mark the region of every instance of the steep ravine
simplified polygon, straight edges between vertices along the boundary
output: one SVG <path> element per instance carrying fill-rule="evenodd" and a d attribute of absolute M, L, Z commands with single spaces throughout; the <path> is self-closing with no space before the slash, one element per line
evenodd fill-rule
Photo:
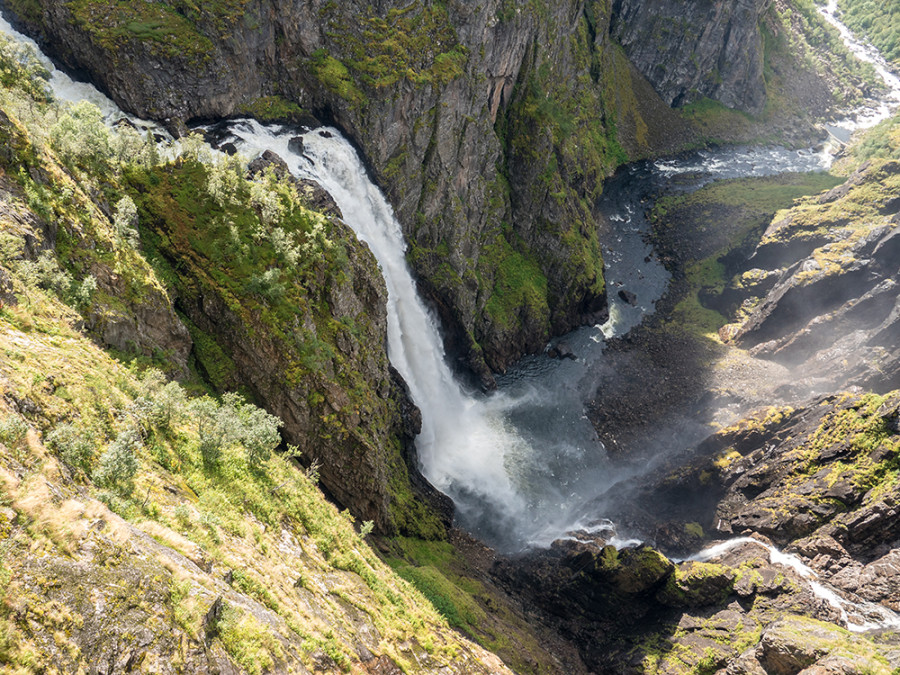
<path fill-rule="evenodd" d="M 87 73 L 126 110 L 183 128 L 183 121 L 244 113 L 303 120 L 297 105 L 338 125 L 358 144 L 397 213 L 411 247 L 409 257 L 426 295 L 441 314 L 448 346 L 489 386 L 493 375 L 523 354 L 541 350 L 549 337 L 601 318 L 606 304 L 601 255 L 594 234 L 605 225 L 594 209 L 603 178 L 625 159 L 674 150 L 702 137 L 662 101 L 653 86 L 670 102 L 690 100 L 683 94 L 672 94 L 673 76 L 686 89 L 756 114 L 775 85 L 760 78 L 763 23 L 783 31 L 763 2 L 746 3 L 737 10 L 700 11 L 676 31 L 655 31 L 646 24 L 664 7 L 593 2 L 523 3 L 496 0 L 473 6 L 469 3 L 304 4 L 267 0 L 212 4 L 200 9 L 178 3 L 6 2 L 26 30 L 70 66 Z M 692 84 L 709 62 L 721 64 L 713 87 Z M 732 112 L 718 129 L 727 135 L 754 131 L 724 130 L 745 118 Z M 769 65 L 784 70 L 794 57 L 774 54 Z M 833 76 L 821 91 L 848 91 Z M 670 74 L 664 82 L 651 67 L 665 62 Z M 773 77 L 795 76 L 803 69 L 795 67 Z M 816 104 L 824 110 L 830 94 Z M 653 40 L 637 38 L 650 30 Z"/>
<path fill-rule="evenodd" d="M 206 466 L 201 472 L 194 443 L 202 436 L 185 422 L 184 437 L 176 439 L 160 428 L 151 428 L 147 435 L 164 446 L 148 444 L 142 461 L 153 466 L 153 472 L 139 474 L 140 488 L 147 488 L 146 499 L 118 502 L 107 494 L 100 496 L 131 519 L 159 519 L 166 530 L 154 530 L 178 555 L 187 550 L 190 565 L 167 551 L 163 557 L 177 559 L 171 586 L 161 585 L 150 589 L 162 600 L 154 615 L 167 620 L 184 621 L 184 638 L 190 646 L 189 658 L 217 667 L 236 630 L 235 614 L 229 614 L 224 603 L 236 604 L 255 618 L 242 626 L 247 643 L 262 648 L 277 666 L 329 671 L 351 666 L 376 672 L 396 668 L 398 663 L 408 668 L 437 669 L 446 665 L 461 672 L 501 670 L 499 663 L 467 643 L 460 643 L 435 616 L 414 617 L 402 591 L 394 592 L 396 580 L 380 576 L 383 570 L 358 541 L 344 518 L 329 511 L 328 527 L 320 526 L 319 510 L 312 516 L 298 515 L 292 498 L 310 486 L 290 465 L 277 465 L 295 482 L 282 493 L 287 482 L 262 480 L 258 474 L 214 474 Z M 353 485 L 338 499 L 351 504 L 359 517 L 373 520 L 382 531 L 390 531 L 399 524 L 393 511 L 398 492 L 384 492 L 385 481 L 403 467 L 390 463 L 402 457 L 395 443 L 414 432 L 414 412 L 393 409 L 404 402 L 400 384 L 391 384 L 382 349 L 359 334 L 382 335 L 379 291 L 368 252 L 349 237 L 338 221 L 329 222 L 328 238 L 339 246 L 332 253 L 322 248 L 313 268 L 303 270 L 303 296 L 300 302 L 293 296 L 297 291 L 278 276 L 266 275 L 286 264 L 283 250 L 274 252 L 254 241 L 260 261 L 247 253 L 233 230 L 213 229 L 215 245 L 236 253 L 250 271 L 242 288 L 223 285 L 222 272 L 230 262 L 216 256 L 221 252 L 190 239 L 190 230 L 204 228 L 202 214 L 215 214 L 220 206 L 231 218 L 252 218 L 238 208 L 213 204 L 219 197 L 203 194 L 196 174 L 207 171 L 189 158 L 176 164 L 126 173 L 125 186 L 105 188 L 126 191 L 138 204 L 145 254 L 157 256 L 152 274 L 160 274 L 177 307 L 191 320 L 194 336 L 215 335 L 226 324 L 228 336 L 211 342 L 230 353 L 231 364 L 213 349 L 199 366 L 208 381 L 220 376 L 221 389 L 244 386 L 288 419 L 294 430 L 293 440 L 310 443 L 307 454 L 315 450 L 309 438 L 319 433 L 316 444 L 332 451 L 334 464 L 321 470 L 324 481 L 348 489 L 340 480 L 347 470 L 342 461 L 353 461 Z M 565 665 L 546 652 L 529 644 L 529 656 L 522 658 L 522 669 L 540 670 L 550 666 L 571 673 L 580 658 L 597 672 L 631 671 L 704 672 L 730 664 L 739 672 L 757 672 L 754 668 L 777 669 L 785 652 L 793 657 L 789 672 L 832 657 L 855 656 L 871 673 L 893 668 L 891 650 L 862 639 L 850 638 L 825 622 L 841 620 L 840 614 L 822 605 L 800 578 L 784 572 L 773 558 L 752 547 L 709 568 L 698 561 L 674 565 L 652 550 L 641 548 L 619 553 L 609 548 L 578 541 L 558 544 L 533 560 L 495 567 L 493 577 L 523 601 L 527 610 L 543 617 L 550 629 L 572 640 L 582 650 Z M 16 508 L 3 513 L 11 522 L 17 550 L 24 552 L 35 541 L 63 559 L 73 551 L 84 559 L 112 567 L 135 551 L 140 556 L 149 540 L 135 531 L 123 539 L 117 519 L 81 492 L 70 493 L 56 484 L 69 488 L 66 459 L 60 474 L 51 453 L 59 452 L 58 447 L 44 448 L 33 429 L 27 437 L 4 432 L 5 465 L 12 476 L 6 486 Z M 850 472 L 843 463 L 827 469 L 844 471 L 840 479 L 857 486 L 860 481 L 876 492 L 862 496 L 852 489 L 840 489 L 854 511 L 853 517 L 835 521 L 835 532 L 847 522 L 867 523 L 872 515 L 889 520 L 894 516 L 892 494 L 879 502 L 885 491 L 892 492 L 891 474 L 894 468 L 896 414 L 890 399 L 830 400 L 818 406 L 833 405 L 831 422 L 848 410 L 863 411 L 858 446 L 851 447 L 852 459 L 861 463 Z M 43 359 L 59 358 L 48 346 L 58 347 L 58 335 L 43 336 L 50 320 L 59 320 L 56 311 L 76 322 L 75 316 L 51 304 L 54 312 L 31 314 L 33 300 L 44 296 L 28 295 L 28 304 L 3 318 L 10 321 L 8 354 L 16 354 L 10 363 L 28 363 L 28 368 L 10 366 L 12 397 L 7 399 L 4 420 L 21 416 L 47 430 L 63 418 L 48 416 L 30 406 L 49 402 L 70 416 L 68 384 L 56 385 L 56 375 L 47 381 Z M 455 577 L 442 566 L 450 556 L 440 542 L 425 544 L 398 540 L 392 545 L 405 550 L 406 559 L 391 562 L 423 589 L 449 620 L 452 616 L 472 635 L 485 639 L 485 608 L 500 616 L 506 610 L 485 587 L 490 580 L 473 582 L 472 577 Z M 67 585 L 50 611 L 29 625 L 27 609 L 9 615 L 17 630 L 32 630 L 31 635 L 49 645 L 53 629 L 79 630 L 75 645 L 99 644 L 89 631 L 80 631 L 77 617 L 67 616 L 62 609 L 70 589 Z M 51 160 L 33 161 L 36 172 L 22 191 L 29 200 L 57 215 L 66 208 L 66 191 L 53 192 L 59 186 L 38 170 L 53 165 Z M 284 617 L 300 607 L 315 607 L 319 604 L 327 608 L 327 617 L 314 616 L 326 625 L 310 638 L 268 612 Z M 43 570 L 30 557 L 22 556 L 16 571 L 27 575 L 26 583 L 12 586 L 17 609 L 40 587 Z M 246 524 L 222 519 L 220 492 L 226 488 L 214 482 L 220 478 L 238 478 L 230 481 L 247 493 L 228 493 L 228 498 L 244 504 L 248 514 Z M 825 464 L 836 457 L 842 462 L 850 456 L 837 440 L 819 459 L 811 453 L 822 449 L 815 434 L 807 434 L 810 443 L 803 456 Z M 667 524 L 669 531 L 689 535 L 687 542 L 702 541 L 710 530 L 709 521 L 694 520 Z M 737 460 L 726 448 L 714 458 L 713 466 L 725 475 L 722 482 L 741 488 L 742 472 L 749 462 L 737 461 L 733 475 L 717 463 L 722 459 Z M 40 467 L 36 480 L 54 496 L 44 501 L 60 510 L 40 508 L 27 498 L 35 486 L 26 479 L 33 468 Z M 749 515 L 726 510 L 734 504 L 734 500 L 716 507 L 741 527 L 767 508 L 764 499 L 749 508 Z M 269 552 L 278 550 L 294 565 L 273 581 L 266 576 Z M 127 668 L 147 657 L 118 647 L 114 654 L 101 655 L 112 665 Z M 104 240 L 115 240 L 111 228 L 114 214 L 106 197 L 98 200 L 98 220 L 105 229 Z M 438 534 L 443 529 L 412 508 L 404 514 L 415 526 L 405 531 L 425 535 L 433 523 Z M 509 175 L 528 174 L 534 167 L 533 147 L 516 147 L 519 165 Z M 114 417 L 107 412 L 103 441 L 115 446 L 113 434 L 129 422 L 127 416 Z M 522 94 L 520 115 L 554 116 L 558 111 L 530 107 L 535 101 Z M 185 597 L 179 576 L 185 570 L 198 576 L 192 564 L 205 572 Z M 348 380 L 342 366 L 358 356 L 373 369 L 350 374 Z M 18 150 L 23 148 L 19 123 L 15 118 L 4 128 Z M 120 385 L 136 392 L 141 385 L 112 367 L 108 370 Z M 301 339 L 291 344 L 276 344 L 284 338 L 277 329 L 291 324 Z M 516 113 L 508 113 L 505 142 L 522 137 L 516 130 Z M 297 223 L 300 240 L 310 243 L 314 225 L 301 218 Z M 827 513 L 815 503 L 803 524 L 812 522 L 811 518 L 831 519 L 840 509 Z M 89 517 L 99 532 L 106 528 L 119 533 L 112 543 L 86 529 Z M 797 631 L 815 629 L 818 641 L 811 647 L 796 640 Z M 522 201 L 544 210 L 551 201 L 561 208 L 556 195 Z M 806 491 L 808 464 L 789 469 L 804 476 L 802 482 L 787 485 Z M 399 627 L 385 618 L 397 606 L 406 611 Z M 688 478 L 688 487 L 704 484 L 706 467 Z M 244 465 L 236 458 L 239 447 L 229 449 L 229 472 Z M 498 650 L 516 651 L 501 642 L 503 628 L 492 627 Z M 167 472 L 193 467 L 183 484 Z M 407 551 L 417 549 L 423 564 L 413 572 L 406 562 L 417 557 Z M 532 272 L 528 257 L 519 251 L 513 262 Z M 178 538 L 181 532 L 202 542 L 200 551 Z M 176 648 L 157 638 L 152 647 L 167 654 Z M 293 308 L 287 317 L 278 299 L 287 293 Z M 67 651 L 73 662 L 78 654 L 59 638 L 56 649 Z M 289 419 L 298 414 L 308 414 L 314 429 L 304 426 L 304 420 Z M 322 197 L 307 193 L 307 202 L 324 205 Z M 143 578 L 126 566 L 121 578 Z M 830 541 L 807 550 L 836 550 Z M 272 379 L 286 377 L 275 390 L 266 390 Z M 330 620 L 342 626 L 336 634 L 326 628 Z M 55 181 L 67 170 L 53 167 L 51 172 Z M 152 342 L 139 349 L 147 356 L 153 355 Z M 30 343 L 28 333 L 37 330 L 43 337 Z M 13 280 L 8 290 L 16 302 L 15 284 L 26 282 Z M 609 533 L 595 528 L 592 534 L 604 540 Z M 320 66 L 337 68 L 324 54 Z M 528 640 L 533 634 L 526 629 L 515 640 Z M 23 253 L 22 260 L 34 262 L 34 251 Z M 782 420 L 765 418 L 760 425 L 780 424 Z M 834 554 L 844 567 L 851 565 L 842 554 Z M 78 202 L 88 204 L 92 199 L 78 192 Z M 134 603 L 132 598 L 115 596 L 115 602 Z M 37 538 L 29 524 L 37 522 L 41 533 Z M 787 613 L 806 615 L 774 621 Z M 79 613 L 88 611 L 87 603 L 76 604 Z M 264 204 L 253 203 L 261 219 Z M 365 383 L 378 385 L 373 397 Z M 21 348 L 28 343 L 41 348 L 31 351 Z M 822 485 L 830 480 L 831 473 L 820 476 Z M 785 452 L 795 451 L 801 444 L 786 446 Z M 889 544 L 865 540 L 865 546 Z M 781 496 L 783 485 L 770 486 Z M 170 311 L 166 319 L 180 325 Z M 883 268 L 883 261 L 878 259 L 872 268 Z M 89 479 L 75 472 L 76 482 Z M 150 283 L 158 293 L 164 284 Z M 309 344 L 323 348 L 310 353 Z M 325 363 L 318 359 L 323 353 L 328 355 Z M 360 642 L 353 641 L 356 634 L 364 636 Z M 207 501 L 192 501 L 199 494 Z M 263 499 L 251 491 L 258 487 Z M 790 541 L 793 533 L 778 540 Z M 839 425 L 837 436 L 847 429 Z M 880 569 L 890 567 L 890 558 Z M 199 347 L 210 349 L 210 341 Z M 286 404 L 278 397 L 287 394 Z M 298 371 L 304 375 L 298 385 Z"/>

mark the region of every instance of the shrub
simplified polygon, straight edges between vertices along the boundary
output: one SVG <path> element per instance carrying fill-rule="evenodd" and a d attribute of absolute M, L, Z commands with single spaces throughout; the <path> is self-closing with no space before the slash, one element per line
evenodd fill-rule
<path fill-rule="evenodd" d="M 62 461 L 71 466 L 87 471 L 89 470 L 94 456 L 94 448 L 95 444 L 90 437 L 90 432 L 79 428 L 72 424 L 63 424 L 58 426 L 49 433 L 46 438 L 47 445 L 53 450 Z"/>
<path fill-rule="evenodd" d="M 139 432 L 132 427 L 119 433 L 116 438 L 100 457 L 98 469 L 94 472 L 94 479 L 98 484 L 106 486 L 124 496 L 130 496 L 134 489 L 133 480 L 139 468 L 139 462 L 136 452 L 137 447 L 141 446 L 141 438 Z"/>
<path fill-rule="evenodd" d="M 204 466 L 209 470 L 214 470 L 218 468 L 221 462 L 223 450 L 236 440 L 238 423 L 233 411 L 219 405 L 216 401 L 207 396 L 193 400 L 190 407 L 191 415 L 195 420 L 200 441 L 199 448 Z"/>
<path fill-rule="evenodd" d="M 40 61 L 34 49 L 31 45 L 22 44 L 4 35 L 0 35 L 0 84 L 5 88 L 18 87 L 23 90 L 32 98 L 37 101 L 48 101 L 52 98 L 48 82 L 50 74 Z"/>
<path fill-rule="evenodd" d="M 282 424 L 282 420 L 251 404 L 245 404 L 234 400 L 231 404 L 237 412 L 240 423 L 239 433 L 240 441 L 246 450 L 248 462 L 252 468 L 259 469 L 270 459 L 272 452 L 278 445 L 281 439 L 278 429 Z"/>
<path fill-rule="evenodd" d="M 6 445 L 11 447 L 18 444 L 25 436 L 28 430 L 28 426 L 24 419 L 17 415 L 11 414 L 0 418 L 0 441 Z"/>
<path fill-rule="evenodd" d="M 117 234 L 119 238 L 133 248 L 139 248 L 140 242 L 137 228 L 138 220 L 138 215 L 137 208 L 134 202 L 130 197 L 126 195 L 117 202 L 113 222 Z"/>
<path fill-rule="evenodd" d="M 71 167 L 79 166 L 86 169 L 103 169 L 112 155 L 112 150 L 109 127 L 105 124 L 102 112 L 94 105 L 85 100 L 72 106 L 50 130 L 51 143 L 61 160 Z"/>
<path fill-rule="evenodd" d="M 244 402 L 240 394 L 228 393 L 223 396 L 221 405 L 209 397 L 195 399 L 190 406 L 192 416 L 196 421 L 200 438 L 200 451 L 204 466 L 208 469 L 216 469 L 220 465 L 224 449 L 239 442 L 244 448 L 249 466 L 259 469 L 268 461 L 280 441 L 278 429 L 282 424 L 281 420 L 252 404 Z"/>

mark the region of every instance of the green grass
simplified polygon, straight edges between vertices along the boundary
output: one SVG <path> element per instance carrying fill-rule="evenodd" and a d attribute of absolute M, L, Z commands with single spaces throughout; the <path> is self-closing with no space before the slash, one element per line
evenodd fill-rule
<path fill-rule="evenodd" d="M 334 16 L 327 6 L 323 10 L 324 17 L 328 22 L 329 34 L 341 48 L 340 61 L 327 55 L 323 65 L 320 56 L 313 57 L 320 62 L 319 78 L 336 93 L 345 97 L 336 86 L 352 76 L 358 85 L 376 90 L 389 87 L 404 79 L 418 86 L 446 84 L 462 75 L 468 58 L 466 48 L 459 43 L 445 6 L 441 3 L 427 4 L 414 0 L 408 6 L 388 9 L 384 16 L 373 15 L 360 17 L 358 25 L 348 26 L 343 16 Z M 355 95 L 354 89 L 343 84 L 339 89 L 351 96 Z"/>
<path fill-rule="evenodd" d="M 754 243 L 778 212 L 791 206 L 804 196 L 817 194 L 842 182 L 841 178 L 825 173 L 789 174 L 772 177 L 718 181 L 687 195 L 670 195 L 658 199 L 651 213 L 658 235 L 665 239 L 671 236 L 678 238 L 678 232 L 687 233 L 687 243 L 679 243 L 684 262 L 685 289 L 683 297 L 674 308 L 670 323 L 699 335 L 712 336 L 730 320 L 717 311 L 705 307 L 699 300 L 701 293 L 721 293 L 731 281 L 730 273 L 720 261 L 728 252 L 738 247 Z"/>
<path fill-rule="evenodd" d="M 534 258 L 527 258 L 511 246 L 505 237 L 499 235 L 492 244 L 483 247 L 483 266 L 492 271 L 494 275 L 494 285 L 490 296 L 484 309 L 496 324 L 504 328 L 514 328 L 518 326 L 524 313 L 546 323 L 549 317 L 549 311 L 547 293 L 547 280 Z"/>
<path fill-rule="evenodd" d="M 286 123 L 284 122 L 297 123 L 307 114 L 300 106 L 279 96 L 266 96 L 254 100 L 239 107 L 239 112 L 252 117 L 262 122 L 271 123 Z"/>
<path fill-rule="evenodd" d="M 838 4 L 843 22 L 854 32 L 865 37 L 871 44 L 877 48 L 888 61 L 893 63 L 895 67 L 900 67 L 900 13 L 893 4 L 876 0 L 839 0 Z"/>

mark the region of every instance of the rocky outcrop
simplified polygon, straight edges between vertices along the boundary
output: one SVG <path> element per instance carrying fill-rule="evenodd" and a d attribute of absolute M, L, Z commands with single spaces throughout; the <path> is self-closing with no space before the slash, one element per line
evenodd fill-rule
<path fill-rule="evenodd" d="M 587 665 L 600 673 L 682 673 L 726 669 L 728 673 L 797 673 L 806 668 L 828 668 L 850 653 L 884 673 L 896 666 L 897 654 L 844 629 L 895 625 L 900 582 L 896 572 L 899 500 L 895 478 L 900 393 L 885 396 L 850 394 L 817 399 L 803 408 L 768 409 L 712 436 L 687 455 L 671 459 L 664 467 L 613 487 L 604 511 L 622 531 L 641 533 L 664 551 L 695 557 L 676 564 L 647 545 L 617 550 L 606 541 L 615 533 L 611 525 L 573 533 L 547 550 L 498 564 L 494 574 L 524 597 L 541 617 L 577 644 Z M 812 579 L 836 590 L 830 600 L 809 584 Z M 799 556 L 793 562 L 779 556 L 772 542 Z M 697 557 L 713 539 L 726 540 L 723 545 Z M 818 576 L 799 566 L 805 562 Z"/>
<path fill-rule="evenodd" d="M 113 10 L 104 3 L 28 3 L 12 0 L 7 5 L 65 64 L 88 72 L 127 110 L 158 119 L 191 119 L 227 116 L 252 109 L 255 100 L 277 93 L 343 128 L 360 146 L 398 214 L 411 247 L 410 258 L 424 290 L 444 320 L 449 346 L 489 383 L 489 369 L 500 370 L 522 353 L 541 350 L 550 336 L 602 318 L 605 305 L 602 260 L 595 236 L 599 221 L 592 205 L 604 177 L 622 160 L 654 151 L 673 150 L 692 136 L 686 124 L 670 112 L 610 38 L 611 9 L 598 2 L 518 3 L 492 0 L 474 9 L 469 3 L 300 4 L 271 0 L 198 8 L 172 3 L 118 4 Z M 755 14 L 724 11 L 720 22 L 736 36 L 756 31 Z M 727 53 L 749 40 L 737 37 L 718 46 Z M 715 47 L 710 37 L 703 52 L 712 60 Z M 672 54 L 669 61 L 690 61 L 689 53 Z M 747 91 L 761 84 L 746 76 Z M 620 17 L 616 26 L 631 25 L 631 19 Z"/>
<path fill-rule="evenodd" d="M 891 473 L 899 437 L 891 422 L 897 413 L 898 397 L 896 393 L 887 396 L 851 394 L 818 398 L 801 408 L 786 407 L 765 409 L 716 434 L 680 457 L 672 458 L 649 479 L 617 487 L 620 505 L 628 503 L 619 513 L 622 522 L 653 536 L 664 549 L 683 553 L 700 546 L 703 536 L 759 533 L 782 546 L 806 538 L 829 538 L 852 554 L 862 556 L 882 555 L 878 547 L 891 544 L 899 534 L 892 519 L 897 499 Z M 635 505 L 646 503 L 663 506 L 666 516 L 662 519 Z M 679 537 L 678 533 L 694 528 L 701 536 L 695 539 Z M 633 494 L 635 498 L 622 499 L 622 494 Z"/>
<path fill-rule="evenodd" d="M 110 245 L 111 207 L 97 192 L 84 189 L 74 177 L 63 171 L 28 142 L 25 136 L 4 113 L 0 112 L 0 138 L 8 154 L 0 156 L 0 171 L 25 170 L 18 183 L 6 174 L 0 176 L 0 224 L 10 243 L 3 263 L 20 271 L 30 268 L 30 283 L 52 288 L 64 302 L 78 305 L 86 329 L 100 344 L 116 350 L 126 357 L 159 358 L 160 363 L 178 378 L 186 375 L 192 342 L 187 330 L 173 309 L 171 300 L 144 260 L 132 249 L 125 247 L 112 257 L 98 250 L 98 241 Z M 90 292 L 76 299 L 75 292 L 88 278 L 94 284 Z M 29 192 L 42 195 L 40 202 L 28 197 Z M 66 247 L 67 255 L 58 251 L 60 244 Z M 84 214 L 91 214 L 84 223 L 79 222 Z"/>
<path fill-rule="evenodd" d="M 885 391 L 900 385 L 900 363 L 895 347 L 900 336 L 900 307 L 897 302 L 898 261 L 900 257 L 900 226 L 897 213 L 900 203 L 900 162 L 877 160 L 862 166 L 842 185 L 794 209 L 769 227 L 727 293 L 733 298 L 732 305 L 740 303 L 752 308 L 741 323 L 724 327 L 720 334 L 756 355 L 802 369 L 805 377 L 826 387 L 839 387 L 848 383 Z M 840 370 L 833 367 L 835 362 L 844 363 Z"/>
<path fill-rule="evenodd" d="M 674 563 L 648 546 L 621 549 L 584 539 L 555 542 L 549 551 L 538 552 L 495 566 L 495 576 L 518 593 L 539 617 L 575 642 L 587 666 L 595 673 L 691 673 L 702 672 L 769 673 L 780 672 L 799 673 L 788 665 L 803 662 L 808 666 L 849 650 L 881 665 L 897 655 L 863 637 L 854 637 L 840 625 L 843 620 L 840 609 L 818 597 L 800 572 L 772 558 L 763 541 L 746 540 L 703 562 L 689 561 Z M 814 639 L 803 639 L 808 632 Z"/>
<path fill-rule="evenodd" d="M 687 4 L 668 0 L 616 0 L 613 6 L 612 34 L 623 46 L 630 59 L 666 102 L 674 106 L 680 106 L 707 97 L 719 101 L 728 107 L 743 110 L 754 115 L 761 113 L 766 103 L 766 88 L 763 76 L 763 42 L 760 30 L 760 18 L 771 4 L 771 0 L 740 0 L 730 3 L 718 3 L 706 0 Z"/>
<path fill-rule="evenodd" d="M 293 243 L 316 227 L 328 241 L 310 255 L 305 248 L 289 259 L 251 232 L 261 224 L 251 206 L 243 203 L 219 204 L 205 189 L 207 171 L 194 161 L 157 168 L 152 180 L 136 183 L 137 201 L 154 245 L 153 253 L 171 276 L 175 306 L 183 313 L 194 338 L 197 367 L 217 391 L 241 390 L 283 421 L 283 439 L 299 451 L 302 462 L 316 470 L 327 493 L 361 520 L 371 520 L 380 534 L 404 533 L 429 538 L 442 537 L 452 517 L 452 503 L 420 477 L 413 440 L 422 422 L 401 377 L 389 367 L 386 351 L 386 289 L 372 253 L 335 214 L 336 208 L 309 182 L 294 185 L 300 193 L 333 212 L 329 218 L 296 205 L 278 223 L 282 239 Z M 270 165 L 276 172 L 282 160 L 272 153 L 250 167 L 257 172 Z M 246 245 L 235 244 L 236 232 L 224 228 L 222 222 L 243 222 Z M 169 189 L 179 184 L 182 202 L 174 202 Z"/>

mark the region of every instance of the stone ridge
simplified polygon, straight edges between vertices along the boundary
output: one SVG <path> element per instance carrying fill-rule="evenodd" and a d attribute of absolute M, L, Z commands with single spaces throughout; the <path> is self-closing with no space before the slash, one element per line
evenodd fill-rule
<path fill-rule="evenodd" d="M 620 162 L 652 152 L 673 150 L 693 137 L 686 124 L 665 107 L 609 36 L 613 8 L 604 2 L 522 3 L 500 0 L 472 3 L 290 3 L 284 0 L 209 3 L 202 10 L 178 3 L 39 2 L 7 1 L 22 23 L 66 64 L 88 73 L 127 110 L 146 117 L 176 121 L 237 115 L 274 93 L 342 127 L 359 146 L 395 208 L 410 246 L 409 260 L 444 323 L 451 352 L 459 356 L 489 385 L 491 376 L 524 353 L 541 350 L 549 337 L 604 317 L 605 289 L 593 202 L 604 179 Z M 750 11 L 724 12 L 703 40 L 704 60 L 696 70 L 728 60 L 725 86 L 702 91 L 731 104 L 757 110 L 766 95 L 757 67 L 758 17 Z M 692 54 L 670 49 L 665 55 L 680 74 L 689 73 Z M 753 91 L 740 101 L 733 93 L 739 85 Z M 621 32 L 626 9 L 612 24 Z"/>

